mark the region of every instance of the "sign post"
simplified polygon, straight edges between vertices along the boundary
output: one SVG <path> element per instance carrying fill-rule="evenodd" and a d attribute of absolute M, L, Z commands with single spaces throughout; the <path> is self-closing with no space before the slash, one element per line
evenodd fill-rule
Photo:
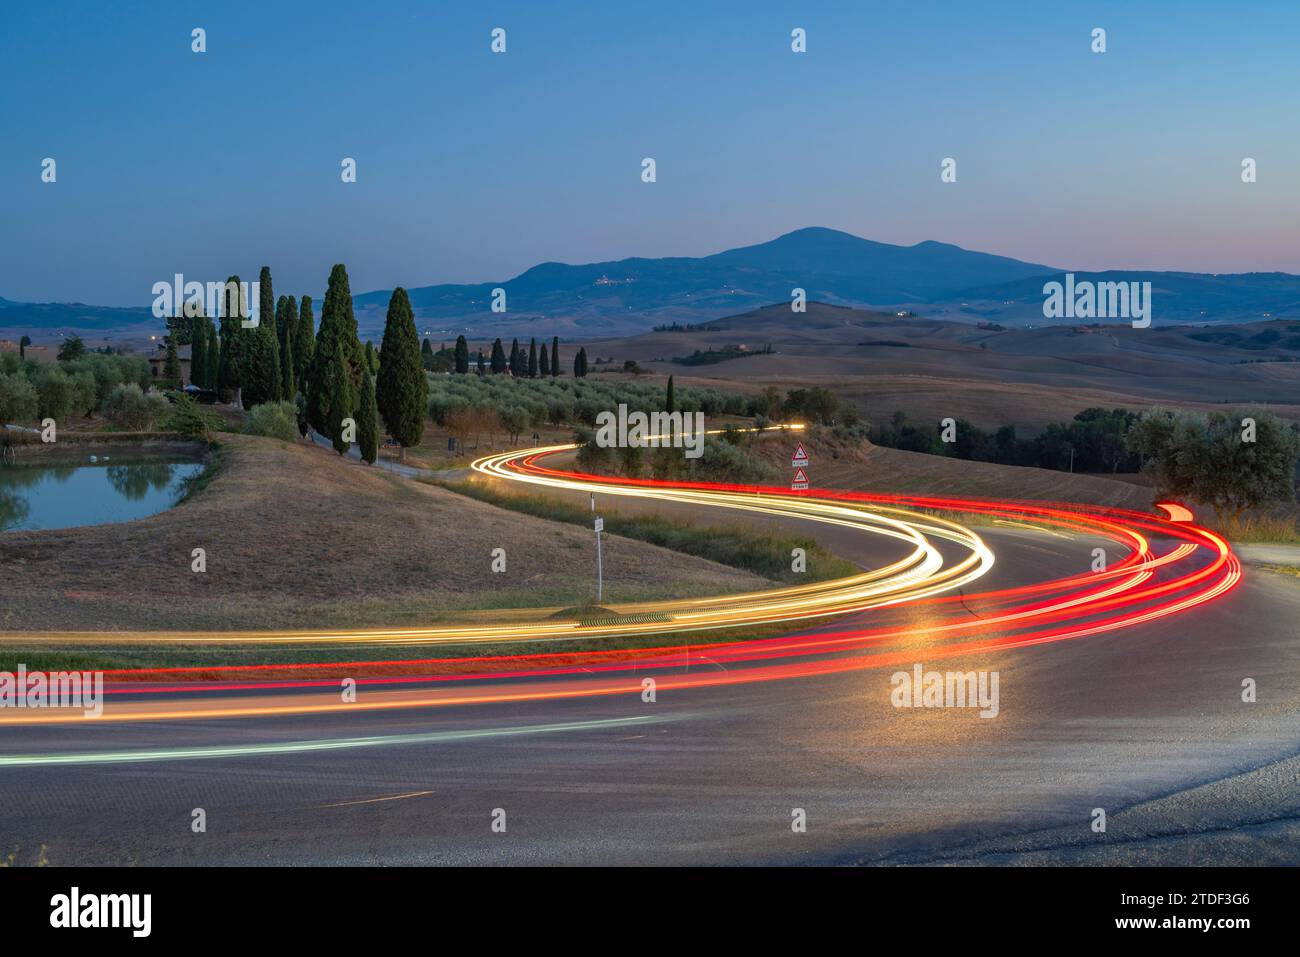
<path fill-rule="evenodd" d="M 603 599 L 603 568 L 601 542 L 601 533 L 604 527 L 604 523 L 603 518 L 597 517 L 594 522 L 594 528 L 596 536 L 598 580 L 597 601 L 598 606 Z"/>

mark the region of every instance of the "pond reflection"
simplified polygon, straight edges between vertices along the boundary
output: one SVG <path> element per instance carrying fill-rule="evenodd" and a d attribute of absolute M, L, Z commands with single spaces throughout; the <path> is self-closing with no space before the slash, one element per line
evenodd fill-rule
<path fill-rule="evenodd" d="M 171 508 L 183 493 L 186 481 L 202 472 L 203 463 L 191 461 L 152 461 L 126 464 L 99 463 L 81 466 L 38 467 L 21 465 L 0 467 L 0 531 L 50 529 L 130 521 Z"/>
<path fill-rule="evenodd" d="M 107 469 L 108 480 L 121 495 L 133 501 L 142 501 L 151 490 L 161 492 L 167 490 L 172 484 L 177 465 L 172 463 L 151 463 L 139 465 L 111 466 Z"/>

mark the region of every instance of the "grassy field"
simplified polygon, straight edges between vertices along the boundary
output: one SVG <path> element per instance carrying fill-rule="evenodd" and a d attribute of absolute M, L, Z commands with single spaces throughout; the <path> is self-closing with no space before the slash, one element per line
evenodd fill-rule
<path fill-rule="evenodd" d="M 172 510 L 132 523 L 36 532 L 9 532 L 0 537 L 0 631 L 69 630 L 175 632 L 335 628 L 430 623 L 483 610 L 511 607 L 562 607 L 582 603 L 593 590 L 594 545 L 589 534 L 575 526 L 511 512 L 345 460 L 325 449 L 233 434 L 222 438 L 218 470 L 202 488 Z M 761 576 L 612 534 L 604 554 L 608 601 L 621 602 L 749 591 L 771 585 Z M 491 550 L 506 548 L 507 572 L 491 574 Z M 206 550 L 206 572 L 191 571 L 193 549 Z"/>
<path fill-rule="evenodd" d="M 686 332 L 659 332 L 587 343 L 588 354 L 635 361 L 652 372 L 656 382 L 675 372 L 677 386 L 709 387 L 757 393 L 770 386 L 782 391 L 821 385 L 855 407 L 868 422 L 884 422 L 898 409 L 914 422 L 935 422 L 950 415 L 989 430 L 1011 423 L 1025 436 L 1092 406 L 1138 409 L 1162 403 L 1209 411 L 1230 404 L 1267 404 L 1283 417 L 1300 423 L 1300 351 L 1281 345 L 1293 341 L 1285 336 L 1265 350 L 1197 339 L 1202 331 L 1187 325 L 1136 330 L 1121 324 L 1093 327 L 1070 323 L 1050 323 L 1038 328 L 993 330 L 967 323 L 909 317 L 810 303 L 806 314 L 792 314 L 788 305 L 773 306 L 706 324 Z M 751 352 L 772 345 L 774 352 L 690 368 L 670 359 L 744 344 Z M 1244 337 L 1269 323 L 1232 327 Z M 1293 360 L 1261 362 L 1260 358 Z"/>
<path fill-rule="evenodd" d="M 660 546 L 754 573 L 772 580 L 792 583 L 824 580 L 856 574 L 859 570 L 852 563 L 834 556 L 810 536 L 780 535 L 735 525 L 689 525 L 654 514 L 629 515 L 604 507 L 601 512 L 610 533 Z M 591 514 L 586 507 L 546 496 L 509 493 L 476 481 L 442 484 L 449 490 L 501 507 L 542 518 L 591 528 Z M 806 550 L 808 562 L 806 573 L 793 573 L 790 567 L 791 550 L 797 546 Z"/>

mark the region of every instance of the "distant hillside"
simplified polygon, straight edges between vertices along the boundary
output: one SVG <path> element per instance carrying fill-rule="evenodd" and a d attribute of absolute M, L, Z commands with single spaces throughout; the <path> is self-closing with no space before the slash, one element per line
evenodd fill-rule
<path fill-rule="evenodd" d="M 677 374 L 677 382 L 760 390 L 769 385 L 782 390 L 820 385 L 831 389 L 874 421 L 884 421 L 898 408 L 922 421 L 934 422 L 945 416 L 963 417 L 988 430 L 1010 423 L 1036 430 L 1089 406 L 1140 408 L 1162 402 L 1200 409 L 1266 403 L 1290 420 L 1300 422 L 1300 320 L 1272 320 L 1216 326 L 1154 322 L 1150 328 L 1059 321 L 1027 328 L 991 323 L 979 324 L 810 303 L 805 313 L 794 314 L 787 303 L 691 326 L 585 343 L 589 356 L 606 361 L 599 368 L 620 368 L 628 359 L 658 375 Z M 675 361 L 698 353 L 715 354 L 720 361 L 699 365 Z"/>
<path fill-rule="evenodd" d="M 844 306 L 911 310 L 927 316 L 965 322 L 992 321 L 1015 326 L 1043 325 L 1043 283 L 1062 279 L 1065 269 L 968 250 L 931 240 L 907 247 L 876 242 L 831 229 L 813 227 L 793 231 L 770 241 L 698 258 L 628 259 L 580 265 L 546 262 L 512 279 L 474 285 L 441 285 L 408 289 L 422 325 L 452 334 L 470 329 L 482 335 L 560 335 L 572 338 L 625 336 L 669 323 L 694 324 L 790 300 L 792 288 L 804 288 L 809 299 Z M 1228 322 L 1300 317 L 1300 276 L 1283 273 L 1209 274 L 1179 272 L 1074 272 L 1079 281 L 1152 281 L 1154 319 L 1157 323 Z M 390 290 L 356 296 L 363 328 L 380 326 Z M 502 316 L 488 311 L 492 288 L 505 288 L 509 312 Z"/>
<path fill-rule="evenodd" d="M 472 285 L 440 285 L 407 289 L 418 318 L 425 326 L 451 319 L 483 331 L 492 328 L 589 336 L 627 334 L 667 321 L 700 321 L 790 299 L 792 288 L 804 288 L 809 299 L 856 305 L 938 299 L 972 286 L 990 286 L 1054 272 L 1052 267 L 971 251 L 947 244 L 927 241 L 906 247 L 876 242 L 831 229 L 812 227 L 790 232 L 771 241 L 699 258 L 636 258 L 579 265 L 545 262 L 510 280 Z M 360 294 L 353 299 L 363 314 L 386 309 L 390 289 Z M 488 311 L 492 288 L 505 288 L 509 312 L 503 317 Z"/>
<path fill-rule="evenodd" d="M 153 317 L 149 306 L 119 308 L 98 306 L 77 303 L 19 303 L 0 298 L 0 334 L 41 333 L 49 334 L 61 332 L 84 334 L 138 334 L 146 330 L 158 331 L 164 324 Z"/>
<path fill-rule="evenodd" d="M 1300 319 L 1300 276 L 1284 273 L 1205 274 L 1200 273 L 1119 271 L 1091 272 L 1074 271 L 1076 282 L 1151 282 L 1154 323 L 1237 322 L 1274 318 Z M 916 307 L 932 317 L 969 321 L 985 320 L 1018 325 L 1043 325 L 1044 282 L 1063 281 L 1063 272 L 991 285 L 966 288 L 957 295 L 928 300 L 916 299 Z"/>
<path fill-rule="evenodd" d="M 877 242 L 832 229 L 810 226 L 771 240 L 702 257 L 634 258 L 577 265 L 549 262 L 534 266 L 514 278 L 482 283 L 407 287 L 421 332 L 438 341 L 450 341 L 461 332 L 478 338 L 557 335 L 566 340 L 629 336 L 671 323 L 695 324 L 789 301 L 793 288 L 804 288 L 808 299 L 844 306 L 911 311 L 927 316 L 973 324 L 982 320 L 1020 327 L 1042 325 L 1043 284 L 1063 277 L 1063 269 L 926 241 L 908 247 Z M 1281 273 L 1216 274 L 1116 271 L 1097 273 L 1075 272 L 1079 280 L 1153 282 L 1154 323 L 1237 322 L 1272 318 L 1300 318 L 1300 276 Z M 0 300 L 0 333 L 32 330 L 96 332 L 143 329 L 157 324 L 146 308 L 116 309 L 78 304 L 23 304 Z M 362 338 L 380 336 L 392 290 L 374 290 L 353 297 Z M 503 314 L 490 311 L 493 288 L 505 289 L 508 311 Z"/>

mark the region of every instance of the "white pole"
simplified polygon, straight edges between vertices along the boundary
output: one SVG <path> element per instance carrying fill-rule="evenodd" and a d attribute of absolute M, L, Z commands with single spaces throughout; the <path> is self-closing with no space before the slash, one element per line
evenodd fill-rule
<path fill-rule="evenodd" d="M 598 568 L 598 583 L 597 604 L 599 605 L 603 599 L 603 567 L 601 541 L 601 522 L 597 519 L 596 530 L 597 560 Z"/>

